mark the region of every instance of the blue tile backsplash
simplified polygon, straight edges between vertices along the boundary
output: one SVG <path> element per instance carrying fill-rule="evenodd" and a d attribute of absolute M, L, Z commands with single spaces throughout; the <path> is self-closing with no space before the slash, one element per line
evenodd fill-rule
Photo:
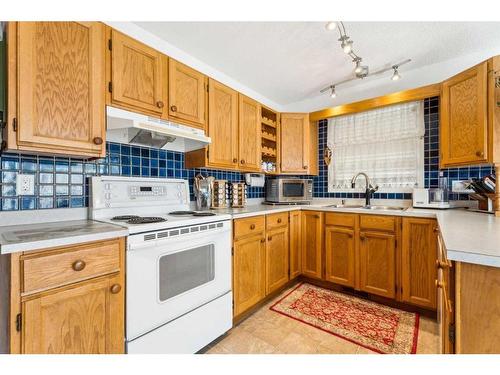
<path fill-rule="evenodd" d="M 6 211 L 60 208 L 69 207 L 88 207 L 89 192 L 88 177 L 96 175 L 111 175 L 178 178 L 189 179 L 191 188 L 191 200 L 194 200 L 192 185 L 194 177 L 197 173 L 208 174 L 218 179 L 225 179 L 231 182 L 244 182 L 244 175 L 238 172 L 206 169 L 184 169 L 184 153 L 113 143 L 107 143 L 107 154 L 105 158 L 91 161 L 55 156 L 40 156 L 24 154 L 4 154 L 0 156 L 0 210 Z M 439 172 L 439 97 L 426 99 L 424 104 L 425 116 L 425 187 L 437 187 Z M 340 192 L 328 193 L 327 184 L 327 168 L 322 159 L 327 136 L 327 120 L 320 120 L 319 125 L 319 175 L 314 177 L 314 197 L 357 198 L 363 198 L 363 193 Z M 465 179 L 482 176 L 492 173 L 492 166 L 486 165 L 447 169 L 443 171 L 444 176 L 448 176 L 451 184 L 452 179 Z M 34 196 L 16 196 L 16 177 L 18 173 L 34 174 L 36 183 Z M 374 199 L 411 199 L 411 194 L 393 193 L 374 193 Z M 252 188 L 248 187 L 248 198 L 265 198 L 264 188 Z M 468 199 L 466 195 L 454 194 L 451 199 Z"/>

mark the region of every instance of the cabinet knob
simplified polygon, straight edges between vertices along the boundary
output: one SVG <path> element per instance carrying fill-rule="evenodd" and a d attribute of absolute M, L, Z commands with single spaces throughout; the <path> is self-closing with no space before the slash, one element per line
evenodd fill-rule
<path fill-rule="evenodd" d="M 268 241 L 271 241 L 272 240 L 272 236 L 268 236 Z"/>
<path fill-rule="evenodd" d="M 303 168 L 305 170 L 307 170 L 308 166 L 306 165 L 304 165 Z"/>
<path fill-rule="evenodd" d="M 233 163 L 237 163 L 238 161 L 238 159 L 237 158 L 233 158 L 232 162 L 233 160 Z"/>
<path fill-rule="evenodd" d="M 164 106 L 164 102 L 162 101 L 157 101 L 156 104 L 158 108 L 163 108 Z"/>
<path fill-rule="evenodd" d="M 436 227 L 432 230 L 436 233 L 439 233 L 439 229 L 440 228 Z"/>
<path fill-rule="evenodd" d="M 110 289 L 110 290 L 112 294 L 116 294 L 120 292 L 121 290 L 121 285 L 119 284 L 113 284 Z"/>
<path fill-rule="evenodd" d="M 480 158 L 484 157 L 484 153 L 482 151 L 478 151 L 475 153 L 477 157 L 482 157 Z"/>
<path fill-rule="evenodd" d="M 360 234 L 360 238 L 363 242 L 366 238 L 366 236 L 364 234 Z"/>
<path fill-rule="evenodd" d="M 277 223 L 281 223 L 282 221 L 281 217 L 280 219 L 279 217 L 277 220 Z"/>
<path fill-rule="evenodd" d="M 320 215 L 316 214 L 315 213 L 314 217 L 319 219 L 320 217 Z"/>
<path fill-rule="evenodd" d="M 255 224 L 251 224 L 250 227 L 251 230 L 254 230 L 255 228 Z"/>
<path fill-rule="evenodd" d="M 174 105 L 173 104 L 170 108 L 172 112 L 177 112 L 177 107 Z"/>
<path fill-rule="evenodd" d="M 260 242 L 263 243 L 265 243 L 266 239 L 265 241 L 265 238 L 262 238 Z"/>
<path fill-rule="evenodd" d="M 243 158 L 241 161 L 241 164 L 245 164 L 245 160 Z"/>
<path fill-rule="evenodd" d="M 81 271 L 85 268 L 86 264 L 85 261 L 81 260 L 76 260 L 72 265 L 73 270 L 76 271 Z"/>
<path fill-rule="evenodd" d="M 101 145 L 103 143 L 103 139 L 100 137 L 94 137 L 93 139 L 93 143 L 97 145 Z"/>

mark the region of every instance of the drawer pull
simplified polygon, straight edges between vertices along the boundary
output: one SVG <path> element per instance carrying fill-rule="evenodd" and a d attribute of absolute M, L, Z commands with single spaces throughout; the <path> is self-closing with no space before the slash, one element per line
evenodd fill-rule
<path fill-rule="evenodd" d="M 121 291 L 121 287 L 120 284 L 113 284 L 110 289 L 110 290 L 112 294 L 116 294 L 120 292 Z"/>
<path fill-rule="evenodd" d="M 251 230 L 254 230 L 255 228 L 255 224 L 251 224 L 250 227 Z"/>
<path fill-rule="evenodd" d="M 281 217 L 280 219 L 279 217 L 277 220 L 277 223 L 281 223 L 282 221 Z"/>
<path fill-rule="evenodd" d="M 72 265 L 73 270 L 76 271 L 81 271 L 86 267 L 86 263 L 82 260 L 76 260 Z"/>

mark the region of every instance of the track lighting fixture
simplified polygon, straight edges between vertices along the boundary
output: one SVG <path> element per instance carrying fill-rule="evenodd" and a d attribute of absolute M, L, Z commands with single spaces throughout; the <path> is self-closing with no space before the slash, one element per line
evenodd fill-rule
<path fill-rule="evenodd" d="M 332 87 L 331 85 L 331 91 L 330 96 L 331 98 L 335 98 L 336 96 L 336 92 L 334 84 Z"/>
<path fill-rule="evenodd" d="M 336 82 L 322 89 L 320 92 L 323 93 L 330 91 L 331 98 L 336 98 L 336 93 L 335 89 L 338 85 L 346 83 L 356 79 L 362 79 L 369 76 L 378 75 L 388 71 L 393 70 L 392 80 L 395 81 L 399 80 L 401 76 L 398 71 L 399 67 L 410 62 L 411 60 L 407 59 L 396 64 L 387 64 L 379 69 L 372 71 L 368 65 L 362 65 L 362 58 L 355 53 L 353 49 L 353 42 L 347 34 L 344 23 L 340 21 L 337 22 L 331 21 L 325 24 L 325 30 L 330 31 L 337 29 L 339 33 L 339 38 L 338 40 L 342 49 L 352 60 L 355 65 L 353 75 L 339 82 Z"/>
<path fill-rule="evenodd" d="M 398 71 L 398 65 L 393 65 L 395 66 L 392 66 L 393 71 L 394 70 L 393 74 L 391 78 L 394 81 L 396 81 L 400 79 L 401 77 Z"/>

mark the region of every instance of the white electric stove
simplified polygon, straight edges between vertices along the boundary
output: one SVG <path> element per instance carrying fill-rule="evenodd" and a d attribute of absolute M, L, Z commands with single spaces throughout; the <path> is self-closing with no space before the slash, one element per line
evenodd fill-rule
<path fill-rule="evenodd" d="M 187 180 L 177 179 L 121 177 L 103 176 L 91 178 L 91 202 L 90 215 L 92 219 L 123 226 L 129 230 L 126 257 L 126 341 L 127 353 L 195 353 L 232 327 L 231 254 L 231 215 L 205 211 L 191 211 L 189 204 L 189 186 Z"/>

